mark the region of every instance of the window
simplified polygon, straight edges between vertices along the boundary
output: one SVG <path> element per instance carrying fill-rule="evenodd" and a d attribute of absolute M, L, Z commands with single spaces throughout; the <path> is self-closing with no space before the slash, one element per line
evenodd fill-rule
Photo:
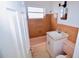
<path fill-rule="evenodd" d="M 43 18 L 44 14 L 44 9 L 42 8 L 32 7 L 28 7 L 28 18 Z"/>

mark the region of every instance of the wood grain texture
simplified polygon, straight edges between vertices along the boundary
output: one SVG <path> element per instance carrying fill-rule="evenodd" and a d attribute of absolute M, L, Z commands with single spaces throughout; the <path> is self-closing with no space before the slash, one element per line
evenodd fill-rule
<path fill-rule="evenodd" d="M 41 43 L 46 42 L 46 36 L 41 36 L 39 37 L 35 37 L 30 39 L 30 41 L 31 47 L 37 45 Z"/>
<path fill-rule="evenodd" d="M 32 57 L 35 58 L 51 58 L 51 57 L 48 52 L 47 50 L 46 43 L 47 42 L 42 42 L 44 43 L 41 43 L 38 45 L 31 48 L 32 52 Z"/>
<path fill-rule="evenodd" d="M 42 18 L 38 19 L 29 19 L 29 30 L 30 36 L 31 38 L 35 37 L 42 36 L 46 34 L 46 32 L 50 31 L 50 20 L 51 20 L 50 16 L 46 15 L 47 16 L 44 16 L 43 20 Z"/>
<path fill-rule="evenodd" d="M 79 29 L 71 26 L 61 24 L 57 24 L 57 23 L 56 19 L 55 19 L 53 14 L 46 14 L 43 19 L 29 19 L 29 30 L 30 36 L 31 38 L 41 36 L 46 35 L 46 32 L 51 31 L 53 31 L 57 29 L 58 27 L 61 31 L 66 32 L 69 34 L 69 40 L 75 43 L 76 41 L 77 34 L 78 30 Z"/>
<path fill-rule="evenodd" d="M 31 45 L 32 57 L 35 58 L 50 58 L 51 57 L 48 52 L 47 50 L 46 41 L 46 36 L 42 36 L 38 37 L 32 38 L 30 40 Z"/>
<path fill-rule="evenodd" d="M 58 24 L 57 28 L 64 32 L 68 33 L 69 37 L 70 38 L 68 38 L 71 42 L 76 43 L 77 34 L 78 32 L 78 28 L 73 27 L 71 26 L 60 24 Z"/>
<path fill-rule="evenodd" d="M 51 30 L 54 31 L 57 29 L 57 21 L 54 16 L 54 14 L 49 15 L 51 16 L 51 21 L 50 22 L 51 26 Z"/>

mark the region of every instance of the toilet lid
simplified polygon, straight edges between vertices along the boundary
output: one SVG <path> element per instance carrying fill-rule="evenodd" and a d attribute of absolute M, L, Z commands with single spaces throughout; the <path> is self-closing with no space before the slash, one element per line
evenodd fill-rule
<path fill-rule="evenodd" d="M 66 58 L 66 55 L 59 55 L 55 58 Z"/>

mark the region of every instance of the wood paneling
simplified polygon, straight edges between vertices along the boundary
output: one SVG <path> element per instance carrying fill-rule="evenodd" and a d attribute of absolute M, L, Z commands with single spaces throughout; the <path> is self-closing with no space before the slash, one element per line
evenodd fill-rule
<path fill-rule="evenodd" d="M 29 30 L 30 36 L 31 38 L 35 37 L 42 36 L 46 34 L 46 32 L 50 30 L 50 17 L 46 15 L 42 20 L 42 18 L 40 19 L 29 19 Z"/>
<path fill-rule="evenodd" d="M 57 29 L 57 21 L 54 16 L 54 14 L 51 14 L 51 22 L 50 20 L 51 24 L 50 22 L 51 26 L 51 30 L 53 31 Z"/>
<path fill-rule="evenodd" d="M 77 34 L 78 30 L 78 28 L 73 27 L 66 25 L 61 24 L 57 24 L 57 23 L 56 19 L 55 19 L 53 14 L 46 14 L 43 19 L 29 19 L 29 28 L 30 36 L 31 38 L 45 35 L 46 33 L 47 32 L 52 30 L 52 31 L 57 29 L 58 28 L 62 31 L 67 32 L 69 35 L 69 40 L 75 43 L 76 41 Z"/>
<path fill-rule="evenodd" d="M 74 43 L 76 42 L 77 35 L 78 31 L 78 28 L 73 27 L 66 25 L 60 24 L 59 23 L 57 28 L 64 32 L 68 33 L 69 37 L 69 40 Z"/>

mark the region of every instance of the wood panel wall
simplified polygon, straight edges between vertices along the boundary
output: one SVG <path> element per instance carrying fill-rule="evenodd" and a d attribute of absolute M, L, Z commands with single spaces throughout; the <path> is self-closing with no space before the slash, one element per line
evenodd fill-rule
<path fill-rule="evenodd" d="M 54 14 L 49 15 L 51 16 L 51 20 L 50 23 L 51 27 L 51 31 L 55 31 L 57 28 L 57 21 L 55 17 L 54 18 Z"/>
<path fill-rule="evenodd" d="M 71 26 L 60 24 L 59 23 L 57 28 L 64 32 L 68 33 L 69 37 L 68 39 L 72 42 L 75 43 L 76 41 L 78 30 L 79 29 Z"/>
<path fill-rule="evenodd" d="M 51 30 L 53 31 L 57 29 L 61 29 L 60 30 L 69 34 L 69 38 L 68 38 L 71 42 L 75 43 L 76 41 L 78 30 L 79 29 L 68 25 L 58 24 L 57 25 L 57 20 L 55 19 L 53 13 L 51 16 Z"/>
<path fill-rule="evenodd" d="M 57 24 L 57 23 L 56 19 L 55 19 L 53 14 L 46 14 L 43 19 L 29 19 L 29 27 L 30 37 L 33 38 L 31 37 L 36 37 L 46 35 L 46 32 L 51 31 L 53 31 L 57 29 L 58 27 L 61 31 L 66 32 L 69 34 L 69 40 L 75 43 L 76 41 L 77 34 L 78 32 L 78 28 L 77 28 L 70 26 L 61 24 Z"/>
<path fill-rule="evenodd" d="M 51 19 L 50 15 L 45 15 L 47 16 L 44 16 L 43 20 L 42 18 L 38 19 L 29 19 L 29 33 L 31 38 L 41 36 L 45 35 L 47 31 L 50 31 L 50 19 L 51 21 L 50 17 Z"/>

